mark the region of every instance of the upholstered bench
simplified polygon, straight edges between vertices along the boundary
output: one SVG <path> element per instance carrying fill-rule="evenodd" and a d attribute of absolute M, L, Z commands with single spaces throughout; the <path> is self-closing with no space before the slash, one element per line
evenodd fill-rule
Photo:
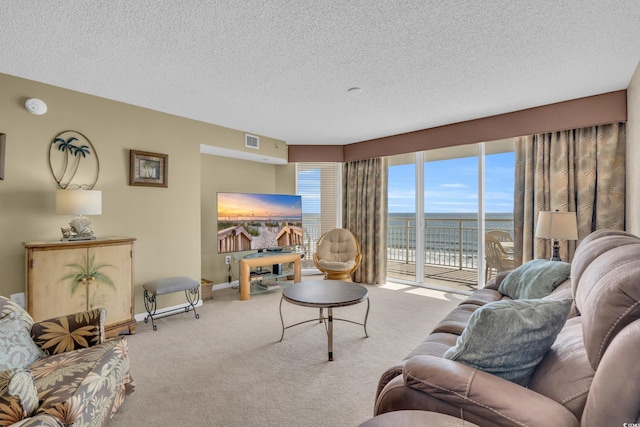
<path fill-rule="evenodd" d="M 188 312 L 192 309 L 197 320 L 200 314 L 197 314 L 195 305 L 199 299 L 199 295 L 200 283 L 193 278 L 180 276 L 176 277 L 154 280 L 143 285 L 145 307 L 148 313 L 144 320 L 145 324 L 151 319 L 153 330 L 157 330 L 157 325 L 154 323 L 156 318 L 169 316 L 183 312 Z M 178 292 L 184 290 L 188 304 L 187 306 L 168 310 L 158 313 L 156 312 L 157 306 L 157 296 Z"/>

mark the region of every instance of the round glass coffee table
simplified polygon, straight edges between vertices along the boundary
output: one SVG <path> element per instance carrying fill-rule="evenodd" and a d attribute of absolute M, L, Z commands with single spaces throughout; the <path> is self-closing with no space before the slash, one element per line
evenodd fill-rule
<path fill-rule="evenodd" d="M 353 323 L 364 327 L 365 337 L 368 337 L 366 326 L 369 310 L 369 301 L 367 289 L 361 285 L 349 282 L 329 280 L 314 280 L 295 284 L 283 289 L 280 304 L 280 315 L 282 326 L 282 334 L 279 342 L 283 340 L 285 330 L 294 326 L 314 321 L 324 322 L 328 338 L 328 360 L 333 361 L 333 321 L 338 320 Z M 282 304 L 283 300 L 295 305 L 319 308 L 319 317 L 285 326 L 282 314 Z M 367 308 L 363 324 L 349 320 L 333 317 L 333 308 L 351 306 L 359 303 L 365 300 L 367 301 Z M 323 315 L 323 308 L 327 309 L 327 317 Z"/>

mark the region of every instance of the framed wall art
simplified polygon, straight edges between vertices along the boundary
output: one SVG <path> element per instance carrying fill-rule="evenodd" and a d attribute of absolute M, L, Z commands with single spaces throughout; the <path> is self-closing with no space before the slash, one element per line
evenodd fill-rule
<path fill-rule="evenodd" d="M 168 155 L 156 153 L 134 150 L 130 150 L 130 162 L 129 185 L 135 186 L 168 187 Z"/>
<path fill-rule="evenodd" d="M 0 133 L 0 180 L 4 180 L 5 162 L 6 137 L 6 134 L 2 133 Z"/>

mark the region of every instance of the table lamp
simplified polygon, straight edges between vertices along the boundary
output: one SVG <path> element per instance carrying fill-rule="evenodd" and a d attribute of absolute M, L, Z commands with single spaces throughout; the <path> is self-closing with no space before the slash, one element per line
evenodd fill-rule
<path fill-rule="evenodd" d="M 552 239 L 552 252 L 551 261 L 561 261 L 559 254 L 559 240 L 578 240 L 576 212 L 556 212 L 541 211 L 538 216 L 538 220 L 536 226 L 535 237 L 548 239 Z"/>
<path fill-rule="evenodd" d="M 91 221 L 82 215 L 101 215 L 102 207 L 102 196 L 101 191 L 95 190 L 73 190 L 61 189 L 56 191 L 56 213 L 63 215 L 77 215 L 69 224 L 70 227 L 61 229 L 63 236 L 61 240 L 94 240 L 95 238 L 90 227 Z"/>

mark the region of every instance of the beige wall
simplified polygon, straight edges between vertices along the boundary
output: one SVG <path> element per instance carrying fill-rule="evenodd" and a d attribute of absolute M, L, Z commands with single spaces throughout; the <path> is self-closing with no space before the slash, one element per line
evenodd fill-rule
<path fill-rule="evenodd" d="M 217 262 L 218 256 L 202 255 L 201 200 L 215 194 L 218 189 L 233 191 L 253 190 L 271 192 L 293 184 L 277 184 L 276 176 L 293 180 L 292 175 L 275 173 L 281 167 L 200 155 L 200 143 L 243 151 L 244 132 L 211 125 L 10 76 L 0 73 L 0 132 L 7 134 L 5 180 L 0 182 L 0 293 L 7 296 L 25 290 L 23 241 L 60 240 L 60 226 L 66 226 L 72 217 L 55 215 L 55 196 L 56 184 L 50 172 L 48 157 L 49 145 L 56 134 L 67 129 L 80 131 L 89 138 L 97 151 L 100 163 L 100 175 L 95 189 L 103 191 L 103 215 L 90 217 L 96 236 L 129 236 L 138 239 L 135 244 L 135 314 L 144 312 L 141 285 L 149 280 L 179 275 L 201 278 L 201 260 Z M 169 154 L 169 188 L 134 187 L 128 185 L 129 149 Z M 41 98 L 48 104 L 48 112 L 42 116 L 34 116 L 24 109 L 24 100 L 30 97 Z M 161 298 L 159 305 L 164 307 L 184 302 L 184 295 L 174 294 Z M 201 159 L 207 169 L 206 180 L 201 185 Z M 261 136 L 261 145 L 269 150 L 271 140 Z M 284 155 L 272 150 L 262 153 L 273 156 L 286 156 L 286 149 Z M 211 212 L 204 210 L 203 219 Z"/>
<path fill-rule="evenodd" d="M 639 165 L 640 161 L 640 62 L 633 76 L 627 91 L 627 118 L 627 163 L 626 196 L 627 200 L 626 205 L 626 230 L 636 235 L 640 235 L 640 169 Z"/>

